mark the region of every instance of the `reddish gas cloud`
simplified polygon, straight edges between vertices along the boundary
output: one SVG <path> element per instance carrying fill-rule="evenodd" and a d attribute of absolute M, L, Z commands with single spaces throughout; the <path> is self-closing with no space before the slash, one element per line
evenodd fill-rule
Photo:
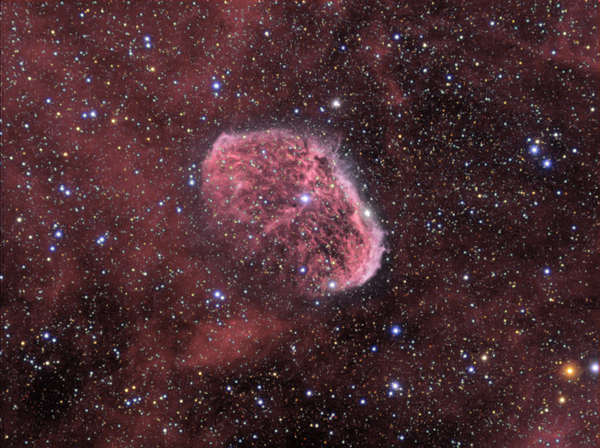
<path fill-rule="evenodd" d="M 247 312 L 246 318 L 234 318 L 226 320 L 224 324 L 216 323 L 208 323 L 198 326 L 193 336 L 186 345 L 186 350 L 180 361 L 181 366 L 192 367 L 211 367 L 219 365 L 235 363 L 239 359 L 259 356 L 261 352 L 266 355 L 279 338 L 286 327 L 282 322 L 276 319 L 262 318 L 252 310 Z"/>
<path fill-rule="evenodd" d="M 344 172 L 334 150 L 309 137 L 300 136 L 286 130 L 269 130 L 235 135 L 222 134 L 214 144 L 202 167 L 203 191 L 213 242 L 223 249 L 239 269 L 249 274 L 252 281 L 268 281 L 277 288 L 279 293 L 290 293 L 311 296 L 358 286 L 369 280 L 379 268 L 382 253 L 384 233 L 370 212 L 364 205 L 355 187 Z"/>

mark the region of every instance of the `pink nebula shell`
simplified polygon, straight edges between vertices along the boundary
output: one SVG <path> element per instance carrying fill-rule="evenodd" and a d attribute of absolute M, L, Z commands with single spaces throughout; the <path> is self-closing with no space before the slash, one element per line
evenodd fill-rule
<path fill-rule="evenodd" d="M 241 275 L 250 276 L 245 280 L 267 284 L 270 290 L 311 296 L 355 287 L 368 281 L 380 267 L 383 246 L 384 232 L 362 203 L 356 188 L 340 168 L 340 163 L 334 151 L 311 138 L 299 136 L 283 129 L 232 135 L 224 133 L 218 138 L 203 164 L 202 171 L 203 183 L 202 190 L 207 210 L 213 244 L 218 244 L 223 255 L 235 264 Z"/>

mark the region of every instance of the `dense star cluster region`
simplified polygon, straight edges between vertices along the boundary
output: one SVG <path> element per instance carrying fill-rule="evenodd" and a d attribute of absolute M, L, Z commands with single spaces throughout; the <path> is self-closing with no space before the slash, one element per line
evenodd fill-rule
<path fill-rule="evenodd" d="M 2 447 L 375 447 L 572 448 L 599 446 L 599 114 L 598 1 L 374 1 L 283 2 L 2 2 L 2 217 L 1 303 Z"/>
<path fill-rule="evenodd" d="M 304 293 L 310 296 L 321 295 L 328 291 L 344 289 L 360 285 L 371 278 L 380 265 L 383 248 L 383 232 L 374 220 L 371 211 L 363 206 L 355 187 L 341 169 L 335 153 L 329 148 L 312 140 L 277 130 L 237 135 L 220 135 L 202 168 L 202 186 L 213 242 L 220 246 L 228 259 L 239 260 L 238 270 L 251 274 L 250 282 L 266 284 L 281 294 L 300 296 Z"/>

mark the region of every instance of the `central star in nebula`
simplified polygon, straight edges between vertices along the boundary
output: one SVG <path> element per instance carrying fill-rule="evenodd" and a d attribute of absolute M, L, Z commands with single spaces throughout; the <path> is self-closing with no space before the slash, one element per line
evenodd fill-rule
<path fill-rule="evenodd" d="M 211 231 L 210 238 L 254 281 L 270 281 L 282 293 L 297 293 L 310 296 L 356 287 L 368 281 L 380 267 L 384 233 L 370 212 L 366 210 L 355 187 L 343 170 L 334 149 L 323 144 L 311 137 L 304 137 L 285 130 L 269 130 L 235 135 L 222 134 L 214 144 L 202 166 L 203 186 L 202 190 Z"/>

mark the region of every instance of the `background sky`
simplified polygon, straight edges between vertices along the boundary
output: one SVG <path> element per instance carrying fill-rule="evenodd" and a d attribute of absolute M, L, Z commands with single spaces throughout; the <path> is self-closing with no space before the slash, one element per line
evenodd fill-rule
<path fill-rule="evenodd" d="M 598 397 L 598 147 L 598 1 L 415 2 L 233 2 L 2 2 L 2 446 L 87 447 L 329 446 L 368 447 L 597 447 L 599 438 Z M 283 295 L 278 282 L 256 281 L 226 261 L 233 256 L 208 233 L 201 192 L 202 162 L 221 133 L 262 131 L 282 128 L 339 144 L 338 154 L 386 234 L 382 267 L 364 286 L 318 298 Z"/>

